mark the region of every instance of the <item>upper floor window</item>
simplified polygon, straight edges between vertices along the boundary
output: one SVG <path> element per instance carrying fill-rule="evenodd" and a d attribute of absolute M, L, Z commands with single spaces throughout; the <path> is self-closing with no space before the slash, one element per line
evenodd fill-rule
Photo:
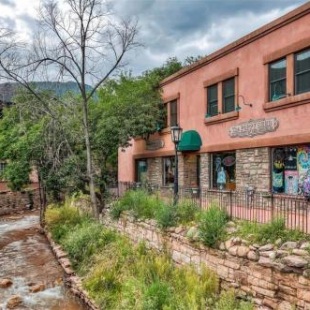
<path fill-rule="evenodd" d="M 223 113 L 227 113 L 235 110 L 235 78 L 233 78 L 223 81 L 222 85 L 223 89 L 222 88 L 223 98 Z"/>
<path fill-rule="evenodd" d="M 270 64 L 269 65 L 269 100 L 272 101 L 278 100 L 282 98 L 286 97 L 286 59 L 284 58 L 282 59 L 274 62 Z"/>
<path fill-rule="evenodd" d="M 233 77 L 215 84 L 211 85 L 207 87 L 207 116 L 214 116 L 220 113 L 226 113 L 231 112 L 235 110 L 235 77 Z"/>
<path fill-rule="evenodd" d="M 176 126 L 178 123 L 178 103 L 177 99 L 171 101 L 163 104 L 163 128 L 167 128 L 172 126 Z"/>
<path fill-rule="evenodd" d="M 208 115 L 210 116 L 214 116 L 218 114 L 218 93 L 217 84 L 216 84 L 208 87 L 207 88 L 207 107 Z"/>
<path fill-rule="evenodd" d="M 170 126 L 176 126 L 178 124 L 177 101 L 178 100 L 175 100 L 170 102 Z"/>
<path fill-rule="evenodd" d="M 295 54 L 295 94 L 299 94 L 310 91 L 310 49 L 308 49 L 301 52 Z"/>

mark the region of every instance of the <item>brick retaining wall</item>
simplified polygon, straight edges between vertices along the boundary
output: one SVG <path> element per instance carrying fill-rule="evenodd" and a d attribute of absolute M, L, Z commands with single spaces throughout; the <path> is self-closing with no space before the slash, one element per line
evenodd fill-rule
<path fill-rule="evenodd" d="M 194 243 L 184 236 L 185 229 L 181 227 L 170 230 L 164 233 L 157 228 L 155 221 L 151 220 L 135 222 L 131 217 L 124 216 L 117 222 L 112 221 L 107 214 L 100 218 L 101 223 L 126 235 L 135 243 L 145 241 L 148 246 L 157 250 L 168 249 L 175 263 L 182 265 L 185 264 L 191 264 L 198 269 L 202 263 L 216 272 L 221 280 L 221 289 L 235 288 L 239 296 L 249 296 L 260 309 L 275 309 L 282 310 L 305 309 L 310 309 L 310 280 L 302 275 L 302 271 L 297 268 L 287 269 L 288 273 L 279 271 L 274 268 L 269 268 L 267 264 L 262 264 L 263 258 L 258 263 L 247 258 L 238 257 L 231 252 L 212 249 L 207 248 L 198 243 Z"/>

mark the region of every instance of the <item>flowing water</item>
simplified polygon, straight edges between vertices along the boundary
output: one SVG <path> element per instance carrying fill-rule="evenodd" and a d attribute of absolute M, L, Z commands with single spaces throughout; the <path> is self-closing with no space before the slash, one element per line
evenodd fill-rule
<path fill-rule="evenodd" d="M 82 310 L 87 308 L 79 303 L 78 300 L 74 299 L 65 288 L 63 282 L 63 273 L 54 256 L 50 249 L 47 241 L 44 235 L 40 234 L 39 217 L 36 213 L 30 213 L 26 215 L 0 217 L 0 279 L 10 279 L 13 283 L 9 288 L 0 288 L 0 310 L 6 310 L 8 301 L 13 295 L 17 295 L 21 297 L 22 303 L 13 309 L 20 310 L 24 309 L 33 310 Z M 30 288 L 38 284 L 43 284 L 45 289 L 35 293 L 30 293 Z"/>

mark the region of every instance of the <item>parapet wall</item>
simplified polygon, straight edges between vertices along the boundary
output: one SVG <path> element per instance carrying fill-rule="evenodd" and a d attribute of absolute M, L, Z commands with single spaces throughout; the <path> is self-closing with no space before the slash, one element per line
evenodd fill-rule
<path fill-rule="evenodd" d="M 204 264 L 219 275 L 222 289 L 234 288 L 239 296 L 248 297 L 261 309 L 291 310 L 296 309 L 310 309 L 310 285 L 309 252 L 307 256 L 306 243 L 302 249 L 291 248 L 288 244 L 288 249 L 275 251 L 270 244 L 263 247 L 244 245 L 240 238 L 231 239 L 220 245 L 221 250 L 210 249 L 196 242 L 190 241 L 186 236 L 186 228 L 179 227 L 163 232 L 158 229 L 154 220 L 140 221 L 135 221 L 130 217 L 126 215 L 116 222 L 111 220 L 107 214 L 100 218 L 101 223 L 126 235 L 135 243 L 143 241 L 150 247 L 159 250 L 165 249 L 169 251 L 175 263 L 180 265 L 189 264 L 195 266 L 198 270 L 200 265 Z M 277 258 L 281 253 L 286 257 L 280 263 Z"/>

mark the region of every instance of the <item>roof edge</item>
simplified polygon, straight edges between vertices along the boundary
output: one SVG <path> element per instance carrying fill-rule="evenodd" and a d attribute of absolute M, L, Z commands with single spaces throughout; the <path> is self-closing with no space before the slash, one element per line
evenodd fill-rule
<path fill-rule="evenodd" d="M 208 64 L 250 43 L 276 30 L 281 27 L 301 18 L 302 17 L 310 13 L 310 2 L 307 2 L 299 7 L 272 21 L 259 28 L 240 38 L 225 46 L 205 57 L 195 63 L 184 68 L 170 76 L 161 81 L 160 86 L 163 86 L 172 82 Z"/>

